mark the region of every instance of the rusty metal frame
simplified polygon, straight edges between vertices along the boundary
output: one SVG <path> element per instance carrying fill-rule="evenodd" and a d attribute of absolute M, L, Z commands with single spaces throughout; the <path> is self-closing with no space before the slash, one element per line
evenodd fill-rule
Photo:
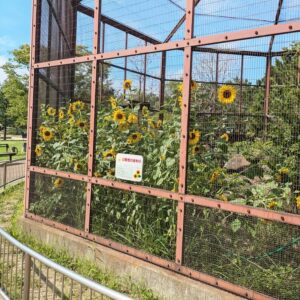
<path fill-rule="evenodd" d="M 181 24 L 175 27 L 163 43 L 101 14 L 101 0 L 95 0 L 95 11 L 80 4 L 76 7 L 78 12 L 85 13 L 94 18 L 93 53 L 82 57 L 74 57 L 39 63 L 37 59 L 38 51 L 38 19 L 41 0 L 33 0 L 32 33 L 28 114 L 28 129 L 27 158 L 25 197 L 25 217 L 88 239 L 98 243 L 157 265 L 250 299 L 274 299 L 267 296 L 222 280 L 209 275 L 198 272 L 183 266 L 184 216 L 184 208 L 187 203 L 262 219 L 300 226 L 300 215 L 293 214 L 231 203 L 200 196 L 188 194 L 186 186 L 188 152 L 189 118 L 189 102 L 191 90 L 190 84 L 191 80 L 192 56 L 193 51 L 270 57 L 269 53 L 245 51 L 238 51 L 208 48 L 203 46 L 264 37 L 290 33 L 300 31 L 300 22 L 274 25 L 201 37 L 193 38 L 193 30 L 194 8 L 201 0 L 186 0 L 186 15 L 180 20 Z M 181 135 L 179 171 L 179 191 L 175 192 L 106 179 L 93 176 L 94 149 L 96 130 L 96 116 L 98 76 L 105 59 L 124 57 L 126 59 L 130 56 L 161 52 L 162 56 L 161 63 L 162 69 L 161 73 L 160 100 L 162 106 L 165 74 L 166 52 L 170 50 L 184 50 L 183 105 L 181 119 Z M 88 171 L 87 175 L 77 174 L 44 168 L 34 166 L 32 159 L 33 123 L 33 104 L 38 69 L 64 65 L 73 65 L 83 62 L 92 62 L 91 103 L 91 108 L 89 144 Z M 98 185 L 167 199 L 178 203 L 177 220 L 177 229 L 175 263 L 103 238 L 90 233 L 90 210 L 92 198 L 92 185 Z M 29 213 L 29 198 L 30 178 L 36 173 L 65 178 L 87 183 L 85 226 L 82 231 Z M 151 44 L 146 46 L 104 53 L 104 27 L 106 23 L 128 34 L 134 35 Z M 185 40 L 169 41 L 185 20 L 186 24 Z M 103 24 L 101 50 L 99 45 L 101 24 Z M 268 67 L 266 73 L 269 80 L 268 73 Z M 128 71 L 125 66 L 124 72 Z"/>
<path fill-rule="evenodd" d="M 44 68 L 68 64 L 81 63 L 94 60 L 94 59 L 101 60 L 132 56 L 140 54 L 155 53 L 165 51 L 176 50 L 184 48 L 188 46 L 203 46 L 238 41 L 242 40 L 259 38 L 268 36 L 299 32 L 300 30 L 300 22 L 292 22 L 292 23 L 273 25 L 238 31 L 231 32 L 207 36 L 192 38 L 188 40 L 183 40 L 175 41 L 142 47 L 138 47 L 125 50 L 116 51 L 100 53 L 96 55 L 87 55 L 79 57 L 68 58 L 59 60 L 54 60 L 49 62 L 35 63 L 33 68 Z"/>

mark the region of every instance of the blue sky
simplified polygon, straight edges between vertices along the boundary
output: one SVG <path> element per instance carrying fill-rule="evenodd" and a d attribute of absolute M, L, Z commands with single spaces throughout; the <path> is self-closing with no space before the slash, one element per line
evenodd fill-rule
<path fill-rule="evenodd" d="M 0 66 L 9 58 L 10 54 L 9 52 L 16 48 L 22 44 L 30 42 L 31 10 L 32 0 L 10 0 L 8 1 L 0 0 Z M 4 74 L 0 69 L 0 83 L 4 78 Z"/>

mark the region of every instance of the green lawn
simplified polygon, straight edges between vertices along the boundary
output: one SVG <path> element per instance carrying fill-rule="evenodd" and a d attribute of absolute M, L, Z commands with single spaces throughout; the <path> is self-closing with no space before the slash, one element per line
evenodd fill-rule
<path fill-rule="evenodd" d="M 23 153 L 23 144 L 27 141 L 21 140 L 0 140 L 0 145 L 4 144 L 8 144 L 9 145 L 9 149 L 8 152 L 12 152 L 12 147 L 16 147 L 18 150 L 18 154 L 14 156 L 13 155 L 13 160 L 21 159 L 25 158 L 25 153 Z M 4 153 L 6 152 L 6 148 L 4 147 L 0 147 L 0 153 Z M 0 161 L 9 160 L 9 157 L 7 156 L 5 157 L 0 157 Z"/>

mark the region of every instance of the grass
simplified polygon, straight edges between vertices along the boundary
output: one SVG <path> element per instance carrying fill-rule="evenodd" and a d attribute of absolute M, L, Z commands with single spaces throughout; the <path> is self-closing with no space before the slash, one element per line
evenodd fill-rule
<path fill-rule="evenodd" d="M 18 154 L 14 156 L 13 155 L 13 160 L 15 160 L 25 158 L 25 153 L 23 153 L 23 144 L 27 141 L 23 140 L 0 140 L 0 144 L 7 144 L 9 145 L 9 149 L 8 152 L 10 152 L 12 151 L 12 147 L 16 147 L 18 150 Z M 0 147 L 0 153 L 4 153 L 6 152 L 6 148 L 2 147 Z M 0 157 L 0 161 L 8 160 L 9 159 L 8 155 L 7 157 Z"/>
<path fill-rule="evenodd" d="M 60 251 L 47 245 L 43 244 L 35 239 L 31 236 L 24 234 L 18 225 L 18 221 L 23 213 L 23 200 L 24 182 L 15 186 L 9 188 L 4 192 L 0 194 L 0 217 L 4 214 L 10 213 L 11 215 L 9 222 L 10 223 L 9 232 L 17 239 L 31 248 L 59 264 L 108 287 L 123 293 L 130 295 L 133 299 L 154 300 L 160 299 L 150 290 L 143 285 L 133 282 L 130 277 L 121 277 L 103 270 L 89 261 L 84 259 L 79 259 L 72 257 L 65 251 Z M 11 207 L 8 211 L 7 207 Z"/>

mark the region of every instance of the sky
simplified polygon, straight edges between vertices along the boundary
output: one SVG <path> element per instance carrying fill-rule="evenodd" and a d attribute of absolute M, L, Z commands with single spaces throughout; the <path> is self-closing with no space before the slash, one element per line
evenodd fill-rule
<path fill-rule="evenodd" d="M 7 1 L 3 0 L 0 0 L 0 66 L 8 60 L 10 56 L 10 52 L 14 49 L 25 43 L 30 43 L 31 19 L 31 10 L 32 0 L 11 0 Z M 0 68 L 0 84 L 6 78 L 2 70 Z"/>

